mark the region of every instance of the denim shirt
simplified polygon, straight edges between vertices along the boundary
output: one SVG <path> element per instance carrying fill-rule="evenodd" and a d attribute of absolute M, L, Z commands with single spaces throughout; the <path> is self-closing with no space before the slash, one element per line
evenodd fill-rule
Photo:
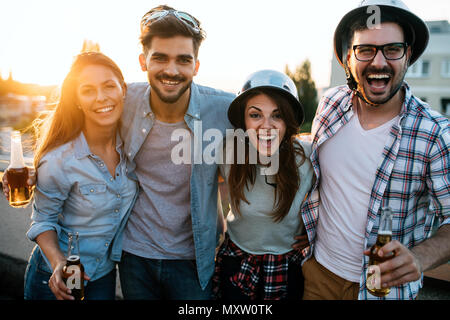
<path fill-rule="evenodd" d="M 201 288 L 206 287 L 214 271 L 215 248 L 222 230 L 222 225 L 217 223 L 218 219 L 217 203 L 218 183 L 218 164 L 206 164 L 202 156 L 206 147 L 212 143 L 208 138 L 202 136 L 207 129 L 218 129 L 224 138 L 226 129 L 232 128 L 227 116 L 228 107 L 234 98 L 233 94 L 192 83 L 189 104 L 184 119 L 189 129 L 194 135 L 194 144 L 191 155 L 190 200 L 192 223 L 197 270 Z M 127 94 L 125 101 L 121 132 L 124 140 L 126 154 L 131 163 L 130 168 L 132 172 L 136 167 L 134 159 L 143 144 L 155 121 L 155 117 L 149 103 L 151 89 L 148 83 L 133 83 L 128 85 Z M 137 179 L 135 173 L 131 172 L 135 179 Z"/>
<path fill-rule="evenodd" d="M 83 132 L 77 138 L 49 152 L 42 157 L 37 169 L 38 180 L 36 187 L 32 210 L 32 224 L 26 235 L 33 242 L 39 234 L 52 229 L 57 232 L 60 250 L 66 255 L 68 246 L 68 233 L 79 233 L 79 252 L 81 261 L 84 266 L 86 274 L 94 281 L 109 273 L 115 266 L 115 261 L 120 261 L 123 231 L 128 217 L 137 196 L 137 185 L 135 181 L 127 177 L 126 159 L 122 152 L 122 141 L 118 133 L 116 140 L 116 149 L 120 155 L 120 161 L 115 170 L 115 177 L 111 176 L 104 162 L 97 156 L 91 153 Z M 41 250 L 43 256 L 47 263 L 43 270 L 52 273 L 50 263 Z"/>

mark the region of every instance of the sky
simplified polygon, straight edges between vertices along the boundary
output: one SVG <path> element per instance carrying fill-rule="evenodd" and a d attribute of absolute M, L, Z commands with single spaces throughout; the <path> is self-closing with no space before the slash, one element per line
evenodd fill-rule
<path fill-rule="evenodd" d="M 286 64 L 292 70 L 306 59 L 311 61 L 312 75 L 317 87 L 327 87 L 329 83 L 331 60 L 333 56 L 332 38 L 335 28 L 343 15 L 358 5 L 361 0 L 226 0 L 165 0 L 160 1 L 124 0 L 1 0 L 0 5 L 0 73 L 5 79 L 11 70 L 15 80 L 27 83 L 53 85 L 61 83 L 70 66 L 73 58 L 81 49 L 84 38 L 99 43 L 101 51 L 112 58 L 122 70 L 127 82 L 146 81 L 146 74 L 140 70 L 138 59 L 141 49 L 138 38 L 140 18 L 150 9 L 160 4 L 165 4 L 190 13 L 200 20 L 207 36 L 199 51 L 200 68 L 194 82 L 236 93 L 244 80 L 250 73 L 262 69 L 272 69 L 284 71 Z M 405 0 L 406 5 L 424 20 L 450 20 L 450 0 Z"/>

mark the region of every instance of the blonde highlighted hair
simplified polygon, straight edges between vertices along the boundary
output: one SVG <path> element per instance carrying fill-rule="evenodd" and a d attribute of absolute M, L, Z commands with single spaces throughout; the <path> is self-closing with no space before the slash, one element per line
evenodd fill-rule
<path fill-rule="evenodd" d="M 78 106 L 77 91 L 77 86 L 78 76 L 87 65 L 101 65 L 110 68 L 117 77 L 124 90 L 126 86 L 121 70 L 114 61 L 105 55 L 99 52 L 83 52 L 75 57 L 69 72 L 66 76 L 61 86 L 59 100 L 55 105 L 53 109 L 44 113 L 43 116 L 36 119 L 33 124 L 37 140 L 35 147 L 34 158 L 34 165 L 36 169 L 40 161 L 45 154 L 54 149 L 76 138 L 82 131 L 84 124 L 84 115 L 82 111 Z"/>

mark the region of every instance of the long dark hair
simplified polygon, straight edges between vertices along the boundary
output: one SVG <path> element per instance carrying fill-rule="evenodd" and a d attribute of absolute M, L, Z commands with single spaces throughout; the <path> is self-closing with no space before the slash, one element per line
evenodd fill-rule
<path fill-rule="evenodd" d="M 265 89 L 254 89 L 241 103 L 242 105 L 236 109 L 241 111 L 240 117 L 241 129 L 245 129 L 245 107 L 248 100 L 257 95 L 264 94 L 272 98 L 276 103 L 280 111 L 281 117 L 285 123 L 286 127 L 286 131 L 279 148 L 279 169 L 275 177 L 276 188 L 274 189 L 275 197 L 273 216 L 275 222 L 281 221 L 288 213 L 300 185 L 300 178 L 298 172 L 298 167 L 304 160 L 304 151 L 301 145 L 296 141 L 295 136 L 299 131 L 294 112 L 287 99 L 278 90 Z M 244 193 L 244 188 L 249 189 L 249 184 L 253 185 L 255 182 L 257 171 L 256 165 L 249 163 L 249 153 L 250 143 L 247 137 L 245 143 L 245 164 L 237 164 L 237 140 L 233 139 L 234 147 L 234 162 L 230 167 L 228 182 L 229 191 L 231 203 L 237 211 L 236 213 L 240 216 L 240 202 L 244 201 L 249 204 Z M 301 163 L 297 163 L 296 158 L 299 154 L 303 159 Z"/>

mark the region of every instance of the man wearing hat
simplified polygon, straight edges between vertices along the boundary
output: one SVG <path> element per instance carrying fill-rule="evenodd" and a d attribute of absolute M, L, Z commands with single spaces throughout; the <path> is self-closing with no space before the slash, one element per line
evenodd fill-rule
<path fill-rule="evenodd" d="M 393 254 L 393 258 L 379 265 L 381 287 L 392 287 L 385 299 L 415 299 L 422 284 L 423 272 L 447 262 L 450 258 L 450 204 L 449 149 L 450 141 L 448 120 L 413 95 L 404 78 L 409 66 L 417 60 L 426 48 L 428 40 L 428 31 L 424 22 L 414 14 L 399 0 L 367 0 L 344 16 L 336 29 L 334 39 L 335 54 L 347 75 L 347 85 L 328 90 L 320 101 L 312 129 L 313 150 L 311 160 L 318 179 L 301 210 L 311 246 L 307 261 L 303 265 L 305 281 L 304 299 L 380 299 L 367 292 L 366 285 L 369 248 L 375 243 L 380 225 L 381 207 L 390 207 L 393 213 L 392 240 L 380 250 L 383 257 Z M 375 12 L 379 12 L 380 23 L 373 26 Z M 435 225 L 439 229 L 432 235 Z"/>

